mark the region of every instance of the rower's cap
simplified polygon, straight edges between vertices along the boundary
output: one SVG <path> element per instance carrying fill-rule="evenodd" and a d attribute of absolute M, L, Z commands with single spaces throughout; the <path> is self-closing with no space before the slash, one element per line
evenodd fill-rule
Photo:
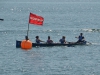
<path fill-rule="evenodd" d="M 36 38 L 39 38 L 39 36 L 36 36 Z"/>
<path fill-rule="evenodd" d="M 47 37 L 50 38 L 50 36 Z"/>
<path fill-rule="evenodd" d="M 83 33 L 79 33 L 82 35 L 83 35 Z"/>
<path fill-rule="evenodd" d="M 62 37 L 65 38 L 65 36 Z"/>

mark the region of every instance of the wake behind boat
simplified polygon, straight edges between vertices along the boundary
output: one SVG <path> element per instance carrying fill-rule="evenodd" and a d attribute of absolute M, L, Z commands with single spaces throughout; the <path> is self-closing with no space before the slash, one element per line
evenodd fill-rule
<path fill-rule="evenodd" d="M 87 45 L 87 44 L 86 40 L 85 42 L 78 42 L 80 43 L 74 42 L 69 42 L 64 44 L 58 43 L 50 43 L 52 44 L 44 43 L 39 43 L 41 44 L 36 43 L 32 43 L 32 47 L 46 47 L 59 46 L 69 46 L 67 47 L 78 45 Z M 21 48 L 21 42 L 23 41 L 20 41 L 16 40 L 16 48 Z"/>

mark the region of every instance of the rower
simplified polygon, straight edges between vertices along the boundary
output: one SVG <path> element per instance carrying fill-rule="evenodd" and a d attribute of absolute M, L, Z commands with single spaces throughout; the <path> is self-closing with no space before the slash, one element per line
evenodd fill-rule
<path fill-rule="evenodd" d="M 50 36 L 48 36 L 48 37 L 47 43 L 50 44 L 54 42 L 50 39 Z"/>
<path fill-rule="evenodd" d="M 37 37 L 36 35 L 36 43 L 40 44 L 38 43 L 43 42 L 45 41 L 40 40 L 38 35 Z"/>
<path fill-rule="evenodd" d="M 61 37 L 63 38 L 58 41 L 62 44 L 66 43 L 65 36 L 63 36 Z"/>
<path fill-rule="evenodd" d="M 78 43 L 86 41 L 85 40 L 85 39 L 83 35 L 83 33 L 79 33 L 81 34 L 77 37 L 74 38 L 78 38 L 78 42 L 77 40 Z"/>

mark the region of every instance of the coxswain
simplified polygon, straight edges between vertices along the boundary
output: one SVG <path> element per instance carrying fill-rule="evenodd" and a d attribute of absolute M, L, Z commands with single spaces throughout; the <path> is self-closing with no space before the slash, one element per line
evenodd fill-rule
<path fill-rule="evenodd" d="M 48 36 L 48 37 L 47 43 L 50 44 L 54 42 L 50 39 L 50 36 Z"/>

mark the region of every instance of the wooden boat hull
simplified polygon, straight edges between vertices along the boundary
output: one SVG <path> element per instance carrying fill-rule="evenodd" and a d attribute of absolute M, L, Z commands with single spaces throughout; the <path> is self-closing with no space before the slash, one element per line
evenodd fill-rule
<path fill-rule="evenodd" d="M 78 45 L 86 45 L 86 42 L 77 43 L 75 42 L 71 42 L 64 44 L 58 43 L 54 43 L 50 44 L 44 43 L 36 44 L 38 43 L 32 43 L 32 47 L 39 47 L 37 46 L 41 47 L 45 47 L 56 46 L 69 46 L 67 47 Z M 16 40 L 16 48 L 21 48 L 21 41 Z"/>

